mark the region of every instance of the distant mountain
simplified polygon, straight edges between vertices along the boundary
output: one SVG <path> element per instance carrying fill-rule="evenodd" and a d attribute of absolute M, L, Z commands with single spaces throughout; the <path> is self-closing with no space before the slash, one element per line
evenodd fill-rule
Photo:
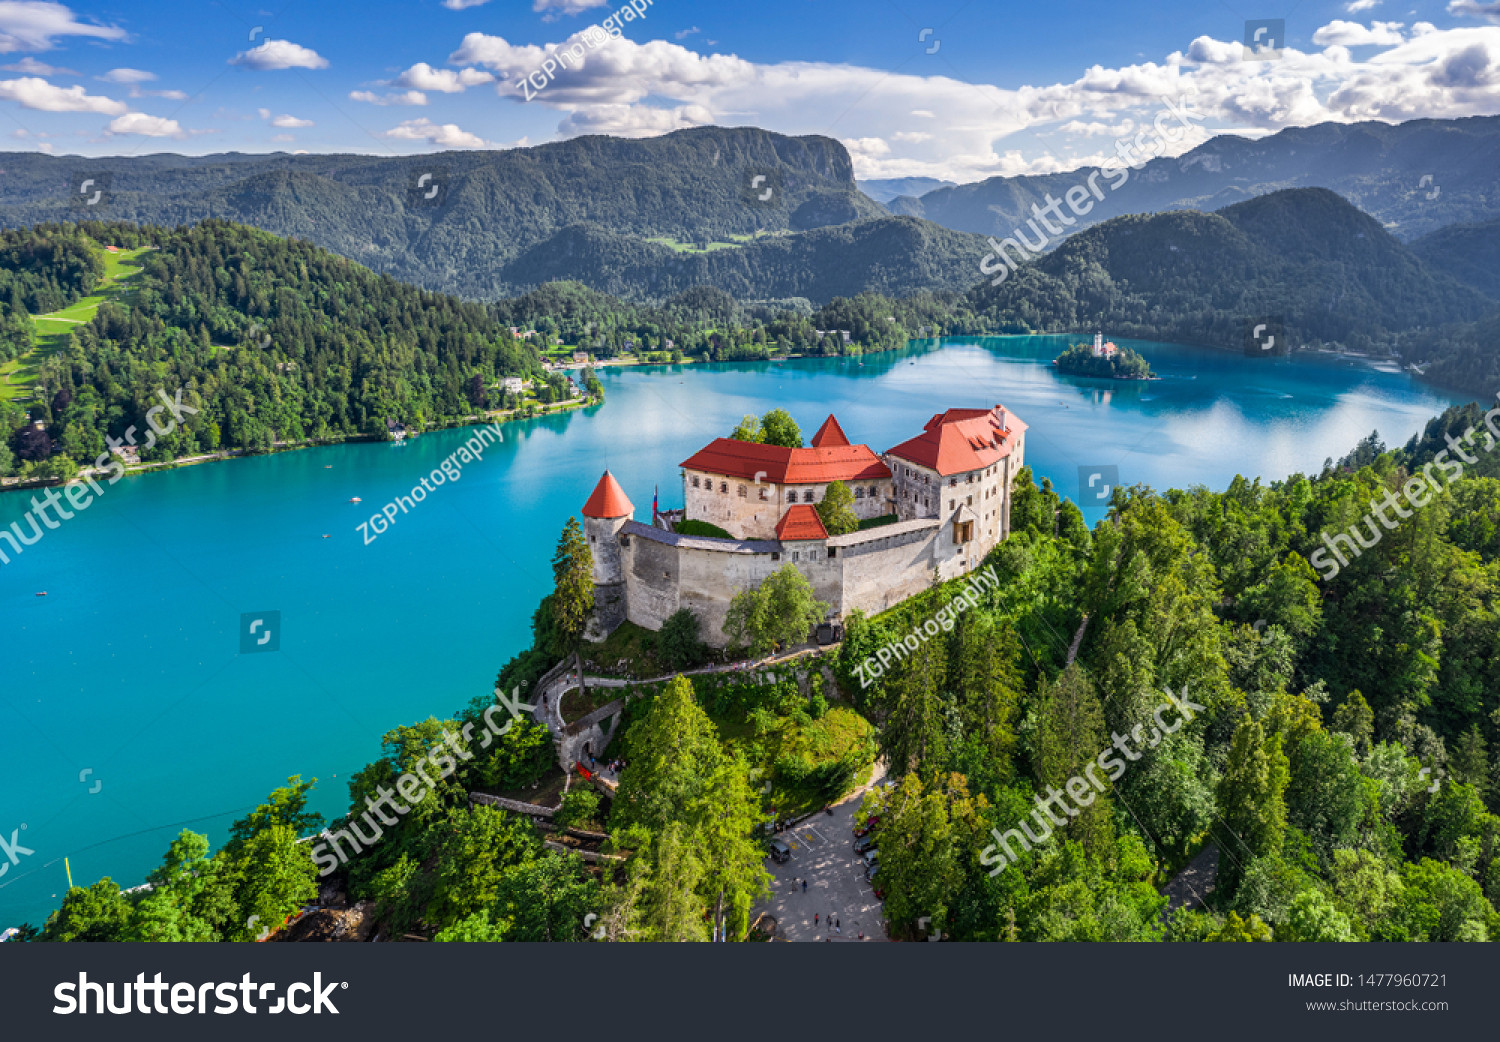
<path fill-rule="evenodd" d="M 918 197 L 937 188 L 954 187 L 956 183 L 931 177 L 916 176 L 903 178 L 879 179 L 857 182 L 857 187 L 867 196 L 879 203 L 885 203 L 902 196 Z"/>
<path fill-rule="evenodd" d="M 226 154 L 194 158 L 170 155 L 81 159 L 29 153 L 7 155 L 0 183 L 0 223 L 22 227 L 49 220 L 113 219 L 172 226 L 212 217 L 245 223 L 285 236 L 302 238 L 415 285 L 481 299 L 495 299 L 551 279 L 572 278 L 615 293 L 648 294 L 651 283 L 622 270 L 638 260 L 660 268 L 659 284 L 681 286 L 676 272 L 698 272 L 749 297 L 774 297 L 784 285 L 838 285 L 841 292 L 938 285 L 962 290 L 971 282 L 978 253 L 965 237 L 933 225 L 922 231 L 910 220 L 795 244 L 797 234 L 888 216 L 856 187 L 847 150 L 831 137 L 786 137 L 753 128 L 705 127 L 641 140 L 591 136 L 530 148 L 391 158 L 347 155 Z M 647 238 L 666 238 L 682 244 L 719 242 L 770 232 L 779 238 L 742 250 L 669 258 Z M 74 188 L 86 178 L 105 193 L 92 208 Z M 840 243 L 885 252 L 850 257 L 833 244 Z M 842 267 L 795 272 L 777 265 L 826 263 Z M 859 285 L 859 271 L 875 280 Z"/>
<path fill-rule="evenodd" d="M 1375 218 L 1400 239 L 1408 241 L 1447 225 L 1492 218 L 1500 195 L 1500 116 L 1447 120 L 1416 120 L 1396 125 L 1373 122 L 1290 128 L 1257 141 L 1230 135 L 1217 136 L 1178 158 L 1150 160 L 1117 190 L 1109 193 L 1107 175 L 1097 182 L 1106 188 L 1105 197 L 1074 230 L 1121 215 L 1183 209 L 1210 212 L 1246 199 L 1287 188 L 1328 187 Z M 926 218 L 953 229 L 1003 237 L 1032 216 L 1032 205 L 1045 205 L 1047 193 L 1060 200 L 1072 186 L 1086 184 L 1091 167 L 1065 173 L 992 179 L 887 201 L 889 211 Z"/>
<path fill-rule="evenodd" d="M 1433 232 L 1411 243 L 1412 251 L 1434 269 L 1444 272 L 1500 301 L 1500 218 L 1482 222 L 1452 225 Z"/>
<path fill-rule="evenodd" d="M 966 289 L 974 283 L 978 260 L 987 248 L 983 239 L 908 217 L 884 217 L 858 221 L 801 233 L 764 237 L 737 248 L 688 253 L 614 233 L 586 224 L 574 225 L 525 250 L 496 273 L 504 284 L 526 290 L 547 282 L 574 279 L 594 289 L 626 299 L 661 299 L 697 286 L 713 286 L 741 299 L 805 297 L 816 303 L 869 291 L 897 297 L 925 290 Z"/>
<path fill-rule="evenodd" d="M 1241 349 L 1247 324 L 1282 324 L 1291 346 L 1336 345 L 1380 353 L 1397 346 L 1399 334 L 1479 319 L 1496 306 L 1475 290 L 1429 267 L 1374 220 L 1328 189 L 1294 189 L 1258 197 L 1212 213 L 1185 211 L 1117 218 L 1067 238 L 1057 249 L 1012 273 L 999 285 L 983 284 L 968 294 L 969 307 L 989 327 L 1005 331 L 1104 329 L 1112 334 Z"/>

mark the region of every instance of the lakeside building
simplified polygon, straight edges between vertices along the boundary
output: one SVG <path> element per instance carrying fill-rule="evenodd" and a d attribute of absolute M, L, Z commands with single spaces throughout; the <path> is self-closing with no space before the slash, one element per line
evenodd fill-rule
<path fill-rule="evenodd" d="M 1096 358 L 1113 358 L 1118 352 L 1117 346 L 1112 342 L 1105 342 L 1101 332 L 1097 332 L 1091 350 L 1091 355 Z"/>
<path fill-rule="evenodd" d="M 689 607 L 701 619 L 703 639 L 717 647 L 727 643 L 722 628 L 731 598 L 790 562 L 805 575 L 819 599 L 830 604 L 829 621 L 839 621 L 855 610 L 877 612 L 978 566 L 993 547 L 1008 536 L 1014 475 L 1023 467 L 1026 424 L 1000 404 L 990 408 L 951 409 L 931 417 L 920 434 L 880 454 L 850 440 L 831 414 L 806 448 L 794 449 L 718 438 L 681 464 L 686 519 L 709 522 L 729 533 L 729 539 L 679 533 L 659 514 L 659 526 L 633 520 L 634 506 L 611 472 L 605 471 L 581 512 L 594 560 L 596 607 L 588 629 L 589 640 L 602 640 L 625 620 L 655 631 L 678 608 Z M 891 517 L 890 521 L 843 535 L 829 535 L 815 508 L 836 479 L 853 491 L 855 515 L 863 522 Z"/>

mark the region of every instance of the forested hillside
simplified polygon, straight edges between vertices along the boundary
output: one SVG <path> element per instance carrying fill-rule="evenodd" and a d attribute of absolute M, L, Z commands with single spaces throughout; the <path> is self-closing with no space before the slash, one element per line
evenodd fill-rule
<path fill-rule="evenodd" d="M 0 257 L 33 274 L 37 307 L 64 304 L 90 290 L 96 277 L 86 258 L 104 246 L 146 246 L 128 305 L 105 301 L 91 320 L 75 324 L 60 346 L 40 359 L 34 399 L 22 403 L 0 400 L 0 420 L 10 444 L 0 459 L 0 469 L 63 473 L 106 452 L 106 436 L 122 437 L 129 426 L 145 432 L 145 413 L 162 390 L 199 410 L 192 420 L 141 453 L 143 459 L 166 459 L 221 448 L 265 448 L 273 442 L 384 432 L 386 419 L 426 425 L 471 416 L 484 401 L 473 397 L 500 377 L 541 371 L 532 347 L 514 338 L 486 307 L 407 286 L 305 242 L 218 221 L 176 230 L 98 223 L 36 229 L 58 258 L 38 269 L 21 250 Z M 45 439 L 22 427 L 27 415 L 49 428 Z"/>
<path fill-rule="evenodd" d="M 1298 189 L 1267 195 L 1209 214 L 1188 211 L 1118 218 L 1072 236 L 1052 252 L 1013 272 L 999 285 L 982 284 L 969 293 L 969 306 L 989 329 L 1004 332 L 1081 330 L 1099 326 L 1117 335 L 1241 349 L 1247 322 L 1282 319 L 1293 348 L 1326 345 L 1381 354 L 1397 346 L 1399 333 L 1477 319 L 1495 307 L 1495 302 L 1450 277 L 1432 270 L 1368 216 L 1325 189 Z M 1452 367 L 1445 374 L 1471 384 L 1479 374 Z M 1436 343 L 1432 359 L 1445 349 Z"/>

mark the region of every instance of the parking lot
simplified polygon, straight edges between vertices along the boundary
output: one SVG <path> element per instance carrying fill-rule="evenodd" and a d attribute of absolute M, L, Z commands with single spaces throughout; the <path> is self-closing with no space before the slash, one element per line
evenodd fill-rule
<path fill-rule="evenodd" d="M 864 860 L 853 852 L 853 823 L 864 794 L 864 788 L 833 807 L 833 814 L 818 814 L 777 837 L 791 847 L 791 859 L 781 864 L 768 857 L 764 865 L 775 876 L 772 899 L 756 908 L 756 912 L 768 912 L 777 919 L 776 936 L 778 940 L 849 942 L 868 941 L 886 940 L 882 906 L 864 877 Z M 878 764 L 871 785 L 880 780 L 881 770 Z M 801 881 L 808 882 L 805 893 Z"/>

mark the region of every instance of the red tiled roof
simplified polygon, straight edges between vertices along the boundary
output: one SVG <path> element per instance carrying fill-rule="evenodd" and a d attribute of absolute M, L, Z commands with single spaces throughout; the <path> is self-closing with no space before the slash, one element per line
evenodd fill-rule
<path fill-rule="evenodd" d="M 835 480 L 846 481 L 890 478 L 890 471 L 867 445 L 850 445 L 804 448 L 791 448 L 719 438 L 679 465 L 686 469 L 752 481 L 758 477 L 762 482 L 795 485 L 827 483 Z"/>
<path fill-rule="evenodd" d="M 935 416 L 925 425 L 924 433 L 889 450 L 888 454 L 936 471 L 941 477 L 982 469 L 1009 455 L 1015 443 L 1015 436 L 1027 429 L 1027 425 L 1006 410 L 998 404 L 994 409 L 951 409 Z"/>
<path fill-rule="evenodd" d="M 835 417 L 831 413 L 812 438 L 810 444 L 815 448 L 836 447 L 847 447 L 851 444 Z"/>
<path fill-rule="evenodd" d="M 597 484 L 582 510 L 584 516 L 593 518 L 610 519 L 628 516 L 633 513 L 633 506 L 622 488 L 607 469 Z"/>
<path fill-rule="evenodd" d="M 828 538 L 828 534 L 814 507 L 807 504 L 791 505 L 775 527 L 776 536 L 780 541 L 819 540 Z"/>

